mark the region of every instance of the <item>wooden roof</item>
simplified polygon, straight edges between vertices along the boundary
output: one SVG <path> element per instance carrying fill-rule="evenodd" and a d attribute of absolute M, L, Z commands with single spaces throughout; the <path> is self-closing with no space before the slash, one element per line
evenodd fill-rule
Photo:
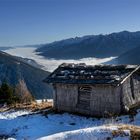
<path fill-rule="evenodd" d="M 110 84 L 114 85 L 122 83 L 124 80 L 140 68 L 139 67 L 138 65 L 93 65 L 87 65 L 83 63 L 77 64 L 69 63 L 63 63 L 52 73 L 47 77 L 44 81 L 48 83 L 58 83 L 77 84 Z"/>

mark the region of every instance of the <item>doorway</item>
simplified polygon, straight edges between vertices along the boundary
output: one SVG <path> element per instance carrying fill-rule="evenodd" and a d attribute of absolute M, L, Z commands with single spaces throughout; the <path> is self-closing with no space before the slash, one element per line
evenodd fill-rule
<path fill-rule="evenodd" d="M 86 110 L 89 110 L 90 108 L 90 100 L 92 88 L 89 86 L 85 85 L 83 86 L 79 86 L 78 89 L 78 105 L 77 103 L 78 108 Z"/>

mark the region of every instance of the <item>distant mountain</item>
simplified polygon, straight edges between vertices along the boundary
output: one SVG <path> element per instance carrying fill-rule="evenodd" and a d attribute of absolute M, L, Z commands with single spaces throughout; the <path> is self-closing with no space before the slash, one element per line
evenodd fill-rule
<path fill-rule="evenodd" d="M 33 45 L 17 45 L 19 46 L 15 45 L 17 46 L 13 46 L 13 48 L 18 48 L 16 47 L 21 48 L 19 47 L 24 48 L 22 47 L 27 48 L 33 48 L 31 47 L 35 48 L 39 48 L 42 47 L 43 44 L 37 44 Z"/>
<path fill-rule="evenodd" d="M 0 51 L 2 51 L 15 48 L 39 48 L 43 46 L 43 44 L 37 44 L 33 45 L 23 45 L 9 46 L 0 46 Z"/>
<path fill-rule="evenodd" d="M 118 64 L 140 64 L 140 47 L 137 47 L 124 53 L 117 58 Z"/>
<path fill-rule="evenodd" d="M 36 50 L 39 54 L 44 56 L 48 58 L 63 59 L 75 59 L 91 57 L 102 58 L 113 56 L 118 56 L 136 47 L 140 46 L 140 32 L 132 32 L 124 31 L 122 32 L 109 34 L 107 35 L 96 35 L 86 36 L 78 38 L 78 37 L 54 42 L 49 44 L 46 44 Z"/>
<path fill-rule="evenodd" d="M 14 86 L 18 85 L 20 83 L 24 83 L 26 86 L 28 90 L 34 97 L 39 99 L 42 98 L 52 98 L 52 87 L 43 82 L 44 78 L 46 78 L 46 76 L 50 73 L 35 67 L 26 62 L 26 59 L 24 62 L 21 58 L 9 55 L 9 54 L 2 52 L 0 52 L 0 82 L 1 84 L 4 80 L 5 81 L 11 85 Z"/>

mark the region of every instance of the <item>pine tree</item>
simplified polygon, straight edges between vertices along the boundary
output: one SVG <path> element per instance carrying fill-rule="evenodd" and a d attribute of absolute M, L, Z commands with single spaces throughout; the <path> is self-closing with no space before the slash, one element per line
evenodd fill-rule
<path fill-rule="evenodd" d="M 6 82 L 2 83 L 0 90 L 0 103 L 5 103 L 9 104 L 13 103 L 13 96 L 14 98 L 13 93 L 13 88 L 6 83 L 4 83 Z"/>

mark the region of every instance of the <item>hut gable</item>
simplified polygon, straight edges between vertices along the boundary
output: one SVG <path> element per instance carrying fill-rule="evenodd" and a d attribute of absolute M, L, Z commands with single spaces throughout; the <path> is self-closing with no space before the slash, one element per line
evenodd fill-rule
<path fill-rule="evenodd" d="M 63 63 L 48 77 L 45 80 L 45 82 L 50 83 L 59 83 L 78 84 L 105 84 L 116 85 L 121 84 L 134 72 L 139 69 L 139 66 L 135 65 L 94 65 L 96 66 L 88 65 L 83 64 L 85 63 L 79 64 L 72 64 L 74 63 L 69 64 Z"/>

